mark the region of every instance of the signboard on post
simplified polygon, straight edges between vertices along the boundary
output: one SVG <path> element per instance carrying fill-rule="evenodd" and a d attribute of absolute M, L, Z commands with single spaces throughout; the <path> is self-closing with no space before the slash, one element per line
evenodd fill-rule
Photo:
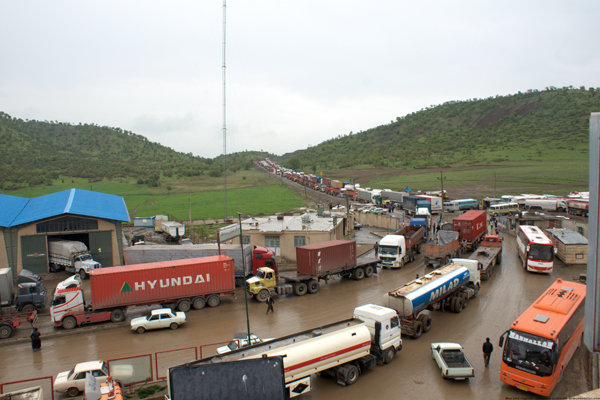
<path fill-rule="evenodd" d="M 588 227 L 589 231 L 588 244 L 588 259 L 586 283 L 585 323 L 584 334 L 584 343 L 590 351 L 596 352 L 600 352 L 600 256 L 599 217 L 600 201 L 599 197 L 600 177 L 600 112 L 590 114 L 589 153 L 589 210 Z"/>
<path fill-rule="evenodd" d="M 219 243 L 229 240 L 233 238 L 241 235 L 241 228 L 239 224 L 234 224 L 218 229 L 218 238 L 217 238 Z"/>

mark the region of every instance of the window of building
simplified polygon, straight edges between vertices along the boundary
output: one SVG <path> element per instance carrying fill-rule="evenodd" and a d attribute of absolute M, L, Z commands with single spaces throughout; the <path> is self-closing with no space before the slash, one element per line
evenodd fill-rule
<path fill-rule="evenodd" d="M 294 246 L 297 247 L 306 245 L 306 237 L 304 236 L 294 236 Z"/>
<path fill-rule="evenodd" d="M 246 235 L 242 235 L 242 244 L 248 244 L 252 243 L 250 241 L 250 236 Z"/>
<path fill-rule="evenodd" d="M 277 250 L 280 246 L 280 237 L 278 236 L 265 236 L 265 247 L 270 248 L 277 248 Z"/>
<path fill-rule="evenodd" d="M 39 233 L 59 232 L 72 231 L 83 231 L 98 230 L 98 224 L 97 220 L 72 217 L 64 217 L 57 219 L 36 224 L 36 232 Z"/>

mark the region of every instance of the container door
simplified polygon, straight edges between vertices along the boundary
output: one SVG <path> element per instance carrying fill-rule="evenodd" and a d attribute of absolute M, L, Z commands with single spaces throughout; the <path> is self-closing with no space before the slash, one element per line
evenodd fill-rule
<path fill-rule="evenodd" d="M 89 249 L 94 259 L 95 260 L 101 263 L 103 267 L 113 266 L 112 243 L 111 236 L 111 232 L 110 231 L 106 232 L 89 232 Z"/>
<path fill-rule="evenodd" d="M 23 236 L 21 239 L 21 246 L 22 262 L 23 268 L 38 274 L 48 273 L 48 258 L 46 242 L 46 236 Z"/>

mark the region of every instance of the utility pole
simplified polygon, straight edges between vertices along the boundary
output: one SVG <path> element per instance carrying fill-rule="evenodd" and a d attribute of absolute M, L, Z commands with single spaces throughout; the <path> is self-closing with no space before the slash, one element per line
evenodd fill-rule
<path fill-rule="evenodd" d="M 223 29 L 222 52 L 222 72 L 223 108 L 223 156 L 223 166 L 224 188 L 224 218 L 228 218 L 227 205 L 227 158 L 226 135 L 227 130 L 226 127 L 226 0 L 223 0 Z"/>
<path fill-rule="evenodd" d="M 441 214 L 443 217 L 444 209 L 444 181 L 445 177 L 443 175 L 443 170 L 440 170 L 440 178 L 439 178 L 441 185 L 441 196 L 442 202 L 441 207 Z"/>

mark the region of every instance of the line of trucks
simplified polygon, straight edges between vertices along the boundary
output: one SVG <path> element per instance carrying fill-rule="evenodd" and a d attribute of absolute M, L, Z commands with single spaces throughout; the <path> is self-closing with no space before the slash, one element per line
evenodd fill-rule
<path fill-rule="evenodd" d="M 37 317 L 37 310 L 45 308 L 47 291 L 40 277 L 26 269 L 21 271 L 15 282 L 10 268 L 1 268 L 0 273 L 0 339 L 4 339 L 10 337 L 18 327 L 24 324 L 31 326 Z"/>

